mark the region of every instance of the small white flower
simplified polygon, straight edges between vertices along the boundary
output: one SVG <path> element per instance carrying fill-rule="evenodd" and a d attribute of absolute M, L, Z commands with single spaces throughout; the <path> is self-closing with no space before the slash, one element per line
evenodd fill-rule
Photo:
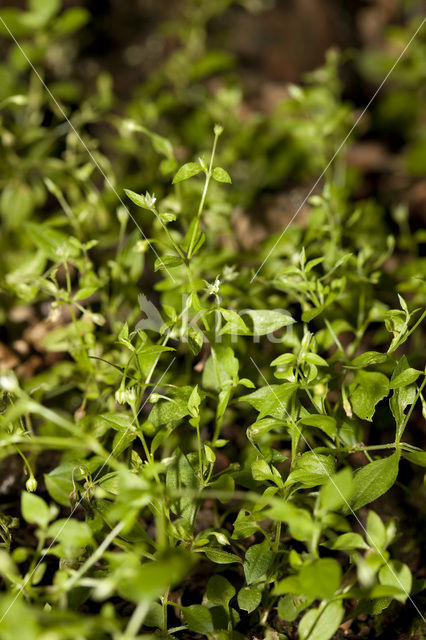
<path fill-rule="evenodd" d="M 134 387 L 131 388 L 126 390 L 126 400 L 129 404 L 133 404 L 136 400 L 136 391 Z"/>
<path fill-rule="evenodd" d="M 52 307 L 48 315 L 47 320 L 52 323 L 54 323 L 58 322 L 61 316 L 60 308 L 56 307 L 54 308 L 52 304 Z"/>
<path fill-rule="evenodd" d="M 127 403 L 131 405 L 136 401 L 136 391 L 134 387 L 127 389 L 120 387 L 115 393 L 115 399 L 119 404 L 123 404 Z"/>
<path fill-rule="evenodd" d="M 238 276 L 235 265 L 230 266 L 226 265 L 225 266 L 223 270 L 223 279 L 226 281 L 231 281 L 235 280 Z"/>
<path fill-rule="evenodd" d="M 63 244 L 57 247 L 56 252 L 55 252 L 59 259 L 63 261 L 67 261 L 69 257 L 69 249 L 70 248 Z"/>
<path fill-rule="evenodd" d="M 118 402 L 120 404 L 125 404 L 126 400 L 125 395 L 125 389 L 121 387 L 115 392 L 115 396 L 116 402 Z"/>
<path fill-rule="evenodd" d="M 150 207 L 154 207 L 156 200 L 156 198 L 154 194 L 151 195 L 148 191 L 145 194 L 145 201 L 147 206 Z"/>
<path fill-rule="evenodd" d="M 207 287 L 206 288 L 209 293 L 209 295 L 217 295 L 219 292 L 221 282 L 220 281 L 219 277 L 216 277 L 215 282 L 212 284 L 206 282 Z"/>

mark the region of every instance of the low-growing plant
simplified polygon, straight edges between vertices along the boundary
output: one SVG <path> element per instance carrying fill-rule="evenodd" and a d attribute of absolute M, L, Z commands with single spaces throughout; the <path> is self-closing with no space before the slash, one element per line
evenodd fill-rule
<path fill-rule="evenodd" d="M 258 637 L 329 640 L 343 624 L 369 616 L 380 625 L 388 613 L 410 607 L 420 627 L 425 584 L 401 554 L 404 537 L 392 502 L 386 513 L 379 498 L 410 489 L 413 501 L 421 502 L 421 480 L 414 470 L 426 466 L 426 454 L 415 442 L 415 419 L 426 416 L 426 372 L 421 348 L 425 293 L 421 272 L 411 273 L 406 264 L 417 264 L 421 235 L 411 236 L 404 270 L 384 208 L 376 201 L 354 198 L 357 179 L 340 156 L 325 173 L 323 187 L 310 198 L 307 223 L 294 223 L 252 250 L 242 248 L 228 221 L 236 197 L 231 175 L 253 159 L 237 156 L 250 140 L 235 149 L 220 124 L 212 125 L 198 153 L 179 166 L 175 143 L 134 118 L 110 116 L 128 140 L 131 150 L 122 150 L 124 167 L 141 135 L 148 138 L 156 154 L 155 194 L 134 173 L 122 192 L 107 155 L 93 151 L 105 181 L 100 187 L 87 153 L 93 139 L 69 133 L 59 160 L 42 142 L 45 124 L 33 123 L 27 166 L 14 144 L 27 134 L 19 123 L 33 112 L 26 101 L 14 98 L 3 105 L 4 164 L 11 169 L 17 157 L 24 169 L 18 185 L 13 171 L 4 178 L 1 208 L 8 234 L 1 261 L 7 272 L 1 282 L 5 307 L 2 320 L 13 341 L 20 338 L 22 323 L 14 307 L 34 310 L 38 349 L 47 362 L 36 372 L 5 370 L 0 377 L 1 458 L 21 457 L 27 478 L 18 505 L 12 500 L 0 515 L 1 637 L 118 639 L 206 637 L 215 640 Z M 306 87 L 293 89 L 282 109 L 288 119 L 286 133 L 308 158 L 313 140 L 322 165 L 355 119 L 340 99 L 336 56 L 331 53 L 324 69 L 311 76 Z M 261 166 L 267 166 L 267 145 L 254 123 L 249 133 L 262 151 Z M 87 125 L 82 109 L 73 114 L 74 122 Z M 55 132 L 50 142 L 57 150 L 61 134 Z M 261 187 L 247 184 L 251 200 Z M 313 157 L 306 174 L 318 167 Z M 410 233 L 401 225 L 399 240 Z M 240 174 L 237 193 L 245 188 Z M 409 532 L 414 545 L 418 531 Z"/>

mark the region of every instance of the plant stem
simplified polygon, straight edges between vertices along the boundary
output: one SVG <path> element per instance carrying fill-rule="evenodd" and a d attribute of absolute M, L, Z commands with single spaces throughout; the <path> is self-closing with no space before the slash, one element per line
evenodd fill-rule
<path fill-rule="evenodd" d="M 67 591 L 100 559 L 108 547 L 119 534 L 126 524 L 121 520 L 112 530 L 91 556 L 86 561 L 80 568 L 80 569 L 71 576 L 64 585 L 63 589 Z"/>
<path fill-rule="evenodd" d="M 126 629 L 124 637 L 129 640 L 133 640 L 136 636 L 149 610 L 150 603 L 146 600 L 143 600 L 138 604 L 133 612 Z"/>
<path fill-rule="evenodd" d="M 188 252 L 188 259 L 191 259 L 195 244 L 198 235 L 201 217 L 203 211 L 205 200 L 207 193 L 212 173 L 214 157 L 215 155 L 217 143 L 220 133 L 215 132 L 215 134 L 210 162 L 208 170 L 206 174 L 206 178 L 197 214 L 196 219 L 196 223 L 194 227 Z"/>
<path fill-rule="evenodd" d="M 281 523 L 282 522 L 278 521 L 276 523 L 276 528 L 274 546 L 274 551 L 277 552 L 279 551 L 280 538 L 281 534 Z"/>
<path fill-rule="evenodd" d="M 161 599 L 162 603 L 163 615 L 163 633 L 166 634 L 167 632 L 167 626 L 168 622 L 167 617 L 167 612 L 168 600 L 169 590 L 167 589 Z"/>
<path fill-rule="evenodd" d="M 403 422 L 400 429 L 397 430 L 397 436 L 395 442 L 395 446 L 398 445 L 403 434 L 416 404 L 426 383 L 426 376 L 425 374 L 423 381 L 418 390 L 414 400 Z"/>

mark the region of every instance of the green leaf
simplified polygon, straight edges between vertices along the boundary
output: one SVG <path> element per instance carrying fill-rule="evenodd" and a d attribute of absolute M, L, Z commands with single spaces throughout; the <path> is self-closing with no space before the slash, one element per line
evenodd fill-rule
<path fill-rule="evenodd" d="M 156 355 L 163 353 L 167 351 L 174 351 L 174 348 L 163 345 L 157 344 L 146 344 L 138 348 L 134 351 L 142 358 L 145 358 L 149 356 Z"/>
<path fill-rule="evenodd" d="M 196 417 L 199 415 L 199 408 L 201 399 L 200 395 L 198 391 L 198 385 L 196 385 L 192 391 L 189 397 L 188 402 L 188 410 L 191 416 Z"/>
<path fill-rule="evenodd" d="M 296 355 L 292 353 L 286 353 L 281 355 L 274 359 L 271 363 L 272 366 L 279 366 L 286 367 L 296 362 Z"/>
<path fill-rule="evenodd" d="M 213 179 L 219 182 L 224 183 L 232 183 L 231 177 L 229 175 L 227 171 L 221 167 L 216 167 L 213 171 L 212 175 Z"/>
<path fill-rule="evenodd" d="M 329 640 L 338 628 L 343 618 L 344 612 L 343 605 L 339 599 L 328 604 L 324 603 L 317 608 L 311 609 L 304 615 L 299 624 L 298 630 L 300 640 Z"/>
<path fill-rule="evenodd" d="M 403 449 L 402 453 L 403 457 L 410 461 L 411 462 L 422 467 L 426 467 L 426 452 L 424 451 L 404 451 Z"/>
<path fill-rule="evenodd" d="M 416 387 L 413 383 L 406 386 L 397 386 L 394 390 L 389 402 L 390 407 L 396 423 L 396 439 L 399 441 L 403 433 L 405 420 L 405 409 L 415 401 L 416 393 Z M 410 371 L 409 363 L 405 355 L 399 360 L 392 375 L 390 386 L 393 387 L 395 382 L 398 379 L 403 379 L 405 375 L 405 372 Z"/>
<path fill-rule="evenodd" d="M 87 523 L 70 518 L 71 519 L 61 519 L 57 520 L 50 525 L 48 531 L 48 535 L 61 543 L 67 557 L 75 557 L 87 546 L 93 546 L 94 544 L 91 529 Z"/>
<path fill-rule="evenodd" d="M 97 291 L 99 287 L 97 286 L 92 286 L 90 287 L 84 287 L 78 290 L 76 294 L 74 296 L 74 300 L 80 301 L 78 300 L 84 300 L 92 295 Z"/>
<path fill-rule="evenodd" d="M 41 528 L 45 528 L 48 524 L 52 516 L 49 508 L 42 498 L 32 493 L 23 492 L 21 496 L 21 509 L 23 518 L 28 522 L 37 524 Z"/>
<path fill-rule="evenodd" d="M 82 28 L 90 19 L 90 12 L 82 7 L 71 7 L 59 15 L 54 22 L 52 29 L 56 36 L 63 37 L 69 35 Z"/>
<path fill-rule="evenodd" d="M 298 458 L 296 460 L 293 471 L 289 475 L 285 484 L 290 485 L 295 483 L 299 483 L 305 487 L 313 487 L 325 483 L 335 471 L 335 462 L 332 456 L 328 456 L 316 453 L 312 451 L 308 451 Z"/>
<path fill-rule="evenodd" d="M 16 38 L 29 35 L 28 33 L 28 29 L 22 21 L 22 11 L 10 6 L 10 7 L 1 7 L 1 16 L 7 26 Z M 9 38 L 11 37 L 9 32 L 5 25 L 0 20 L 0 34 L 4 37 Z M 5 104 L 2 101 L 2 106 Z M 21 105 L 21 102 L 17 103 Z"/>
<path fill-rule="evenodd" d="M 170 389 L 167 400 L 159 400 L 159 402 L 155 404 L 149 416 L 150 422 L 156 427 L 158 427 L 169 422 L 177 422 L 190 413 L 188 406 L 190 397 L 193 392 L 193 388 L 186 386 L 181 386 L 183 387 Z M 202 391 L 197 391 L 201 397 L 205 397 Z"/>
<path fill-rule="evenodd" d="M 422 372 L 413 368 L 408 368 L 395 377 L 392 377 L 390 384 L 390 388 L 394 389 L 402 387 L 405 387 L 414 383 Z"/>
<path fill-rule="evenodd" d="M 398 469 L 400 456 L 400 452 L 398 450 L 390 456 L 372 462 L 361 468 L 356 474 L 354 478 L 353 493 L 351 504 L 352 509 L 357 510 L 363 506 L 372 502 L 384 494 L 392 487 L 396 480 L 398 473 Z"/>
<path fill-rule="evenodd" d="M 367 522 L 367 540 L 370 546 L 380 549 L 384 547 L 386 542 L 386 529 L 382 521 L 378 515 L 374 511 L 370 510 L 368 515 Z"/>
<path fill-rule="evenodd" d="M 246 323 L 250 328 L 252 335 L 266 335 L 275 331 L 281 328 L 295 323 L 295 321 L 290 315 L 283 312 L 272 310 L 250 310 L 244 312 L 244 317 L 247 316 L 250 318 L 250 322 Z"/>
<path fill-rule="evenodd" d="M 67 257 L 73 257 L 77 256 L 79 252 L 75 245 L 71 242 L 68 235 L 50 227 L 46 224 L 39 224 L 31 222 L 27 222 L 25 226 L 26 231 L 36 245 L 54 262 L 60 262 Z"/>
<path fill-rule="evenodd" d="M 173 180 L 173 184 L 179 183 L 192 177 L 196 175 L 202 171 L 202 167 L 198 163 L 190 162 L 185 164 L 179 169 L 175 175 Z"/>
<path fill-rule="evenodd" d="M 279 599 L 278 606 L 278 616 L 286 621 L 291 622 L 295 620 L 302 610 L 304 610 L 313 600 L 304 596 L 296 596 L 293 594 L 287 594 Z"/>
<path fill-rule="evenodd" d="M 195 216 L 191 222 L 183 240 L 182 239 L 181 247 L 186 253 L 188 252 L 191 244 L 194 233 L 196 234 L 195 241 L 194 240 L 192 255 L 195 255 L 203 245 L 205 240 L 205 235 L 199 228 L 199 221 Z"/>
<path fill-rule="evenodd" d="M 234 587 L 227 579 L 220 575 L 214 575 L 208 580 L 206 591 L 206 596 L 209 602 L 217 605 L 221 605 L 227 610 L 230 601 L 236 592 Z"/>
<path fill-rule="evenodd" d="M 51 497 L 60 505 L 68 507 L 70 506 L 70 501 L 69 496 L 73 489 L 72 476 L 72 471 L 75 465 L 72 463 L 63 463 L 44 476 L 46 487 Z"/>
<path fill-rule="evenodd" d="M 244 572 L 247 584 L 249 585 L 257 581 L 266 576 L 272 565 L 274 560 L 274 554 L 270 549 L 269 541 L 265 540 L 261 543 L 250 547 L 245 554 L 244 565 Z"/>
<path fill-rule="evenodd" d="M 276 330 L 294 323 L 295 322 L 290 316 L 278 311 L 260 310 L 252 310 L 244 311 L 244 317 L 248 316 L 247 322 L 237 312 L 225 309 L 220 309 L 222 314 L 227 323 L 222 329 L 221 334 L 248 335 L 266 335 Z"/>
<path fill-rule="evenodd" d="M 221 328 L 220 335 L 224 334 L 237 335 L 250 335 L 250 331 L 249 329 L 239 314 L 232 310 L 220 309 L 221 314 L 226 321 L 226 324 Z"/>
<path fill-rule="evenodd" d="M 323 543 L 323 546 L 326 546 L 331 549 L 336 550 L 351 551 L 357 549 L 367 549 L 369 548 L 367 544 L 364 540 L 361 535 L 353 532 L 349 532 L 343 534 L 339 536 L 332 542 Z"/>
<path fill-rule="evenodd" d="M 207 361 L 203 371 L 202 383 L 204 388 L 210 389 L 216 391 L 223 389 L 229 389 L 237 382 L 238 376 L 239 363 L 232 348 L 222 345 L 215 345 L 211 347 L 211 355 Z"/>
<path fill-rule="evenodd" d="M 133 202 L 138 206 L 142 208 L 147 210 L 152 211 L 155 204 L 155 197 L 151 196 L 148 192 L 145 195 L 139 194 L 129 189 L 124 189 L 124 191 L 129 198 Z"/>
<path fill-rule="evenodd" d="M 322 313 L 324 310 L 328 305 L 329 304 L 323 304 L 318 307 L 315 307 L 303 312 L 302 317 L 302 321 L 308 323 Z"/>
<path fill-rule="evenodd" d="M 121 559 L 119 573 L 117 577 L 117 591 L 123 597 L 133 602 L 138 603 L 143 600 L 147 601 L 154 600 L 162 595 L 167 589 L 176 585 L 186 576 L 192 565 L 190 556 L 184 552 L 176 550 L 166 553 L 157 560 L 140 563 L 139 558 L 134 554 L 127 559 Z"/>
<path fill-rule="evenodd" d="M 387 358 L 387 354 L 382 353 L 374 351 L 368 351 L 355 358 L 349 365 L 345 365 L 346 368 L 364 368 L 371 365 L 385 362 Z"/>
<path fill-rule="evenodd" d="M 327 367 L 329 366 L 326 360 L 317 354 L 315 353 L 310 352 L 305 354 L 306 355 L 302 359 L 310 364 L 312 364 L 318 366 L 323 366 Z"/>
<path fill-rule="evenodd" d="M 342 571 L 338 562 L 331 558 L 321 558 L 303 566 L 298 576 L 303 588 L 303 595 L 314 598 L 329 599 L 339 590 L 342 577 Z"/>
<path fill-rule="evenodd" d="M 214 547 L 203 547 L 202 550 L 208 558 L 208 559 L 217 564 L 223 564 L 242 563 L 241 559 L 236 555 L 232 553 L 218 549 Z"/>
<path fill-rule="evenodd" d="M 388 395 L 389 389 L 389 382 L 387 377 L 383 374 L 376 372 L 368 372 L 360 370 L 356 372 L 354 381 L 350 386 L 350 397 L 352 408 L 355 414 L 362 419 L 371 421 L 374 414 L 376 404 L 381 400 Z"/>
<path fill-rule="evenodd" d="M 335 418 L 325 415 L 316 414 L 312 414 L 302 418 L 298 424 L 316 427 L 320 429 L 326 433 L 330 438 L 334 438 L 336 434 L 337 430 L 337 426 Z"/>
<path fill-rule="evenodd" d="M 0 199 L 0 210 L 7 225 L 10 229 L 17 229 L 21 225 L 25 223 L 26 219 L 30 216 L 34 206 L 34 197 L 31 189 L 27 184 L 12 180 L 3 187 Z"/>
<path fill-rule="evenodd" d="M 253 461 L 251 465 L 251 472 L 255 480 L 261 482 L 265 480 L 274 480 L 274 475 L 271 468 L 264 458 L 260 458 Z"/>
<path fill-rule="evenodd" d="M 351 468 L 347 467 L 330 478 L 320 489 L 320 503 L 322 508 L 329 511 L 337 511 L 339 508 L 348 503 L 352 495 L 353 489 L 353 481 Z"/>
<path fill-rule="evenodd" d="M 330 599 L 339 589 L 342 576 L 341 566 L 333 558 L 321 558 L 304 565 L 297 576 L 291 576 L 282 580 L 274 587 L 274 595 L 281 595 L 285 593 L 292 593 L 305 596 L 309 598 Z"/>
<path fill-rule="evenodd" d="M 165 255 L 156 259 L 154 266 L 154 270 L 157 271 L 161 269 L 165 270 L 179 266 L 183 264 L 183 259 L 179 256 L 169 255 Z"/>
<path fill-rule="evenodd" d="M 149 611 L 144 620 L 144 625 L 150 627 L 154 627 L 161 628 L 163 621 L 163 608 L 159 602 L 152 602 Z"/>
<path fill-rule="evenodd" d="M 238 401 L 245 401 L 252 405 L 259 413 L 259 419 L 267 416 L 271 416 L 275 418 L 284 420 L 288 419 L 288 410 L 290 401 L 294 393 L 298 387 L 297 383 L 289 382 L 280 385 L 270 385 L 260 388 L 254 392 L 240 397 Z"/>
<path fill-rule="evenodd" d="M 156 152 L 163 155 L 167 158 L 174 162 L 173 157 L 173 147 L 170 141 L 166 138 L 154 133 L 150 133 L 150 136 L 153 147 Z"/>
<path fill-rule="evenodd" d="M 304 269 L 305 274 L 309 273 L 313 268 L 319 264 L 320 264 L 325 261 L 325 256 L 321 256 L 323 257 L 316 258 L 311 260 L 309 260 Z"/>
<path fill-rule="evenodd" d="M 246 611 L 249 613 L 253 612 L 259 605 L 261 601 L 262 595 L 260 590 L 255 586 L 249 586 L 247 587 L 243 587 L 239 592 L 237 597 L 239 608 Z"/>
<path fill-rule="evenodd" d="M 42 14 L 45 19 L 47 20 L 51 18 L 59 12 L 61 5 L 60 0 L 29 0 L 29 7 L 30 11 L 38 14 Z"/>
<path fill-rule="evenodd" d="M 212 615 L 209 609 L 205 606 L 195 604 L 197 605 L 191 605 L 183 608 L 183 612 L 184 620 L 190 630 L 196 633 L 205 634 L 211 634 L 214 630 Z"/>
<path fill-rule="evenodd" d="M 406 601 L 410 593 L 412 585 L 412 576 L 409 567 L 405 564 L 396 560 L 391 560 L 388 564 L 382 567 L 379 572 L 379 580 L 382 585 L 386 585 L 394 587 L 402 591 L 402 595 L 394 595 L 394 598 L 403 603 Z"/>
<path fill-rule="evenodd" d="M 178 449 L 174 453 L 172 462 L 168 464 L 166 476 L 166 486 L 172 489 L 181 489 L 187 487 L 194 490 L 199 488 L 199 481 L 194 470 L 198 461 L 198 455 L 193 453 L 185 455 Z M 194 519 L 199 507 L 198 502 L 191 497 L 182 497 L 173 504 L 172 509 L 173 513 L 181 516 L 188 526 L 192 526 Z"/>
<path fill-rule="evenodd" d="M 310 541 L 315 529 L 315 524 L 310 514 L 307 510 L 299 508 L 288 502 L 283 501 L 280 503 L 276 503 L 268 510 L 267 510 L 265 515 L 273 519 L 285 522 L 288 526 L 291 534 L 296 540 L 303 541 Z"/>

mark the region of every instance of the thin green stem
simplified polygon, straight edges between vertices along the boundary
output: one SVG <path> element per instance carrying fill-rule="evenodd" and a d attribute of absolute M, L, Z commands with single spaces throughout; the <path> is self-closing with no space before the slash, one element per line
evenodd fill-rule
<path fill-rule="evenodd" d="M 200 431 L 199 420 L 197 420 L 197 427 L 196 425 L 197 437 L 198 454 L 199 464 L 199 471 L 200 481 L 202 484 L 203 478 L 203 473 L 202 452 L 202 445 Z"/>
<path fill-rule="evenodd" d="M 168 633 L 167 632 L 168 621 L 167 612 L 168 600 L 169 590 L 167 589 L 163 596 L 161 600 L 162 604 L 163 615 L 162 628 L 164 634 Z"/>
<path fill-rule="evenodd" d="M 100 559 L 108 547 L 119 534 L 125 526 L 125 522 L 120 521 L 108 535 L 91 556 L 86 561 L 65 583 L 62 588 L 67 591 Z"/>
<path fill-rule="evenodd" d="M 416 404 L 419 398 L 426 383 L 426 375 L 425 375 L 422 383 L 418 389 L 414 400 L 402 424 L 400 429 L 397 430 L 397 436 L 395 441 L 395 445 L 399 445 L 400 441 Z"/>
<path fill-rule="evenodd" d="M 135 639 L 144 620 L 150 608 L 150 604 L 148 600 L 142 600 L 136 607 L 128 623 L 123 640 L 125 639 L 131 640 Z"/>
<path fill-rule="evenodd" d="M 157 219 L 165 232 L 169 240 L 173 247 L 182 259 L 185 260 L 185 256 L 183 252 L 177 243 L 172 236 L 166 225 L 163 223 L 157 210 L 154 208 L 152 210 Z"/>
<path fill-rule="evenodd" d="M 188 259 L 191 259 L 194 249 L 199 230 L 200 222 L 210 181 L 212 175 L 213 167 L 213 163 L 216 150 L 217 143 L 220 133 L 215 131 L 215 135 L 213 145 L 210 161 L 209 167 L 207 171 L 204 186 L 197 213 L 196 220 L 193 231 L 188 251 Z"/>

